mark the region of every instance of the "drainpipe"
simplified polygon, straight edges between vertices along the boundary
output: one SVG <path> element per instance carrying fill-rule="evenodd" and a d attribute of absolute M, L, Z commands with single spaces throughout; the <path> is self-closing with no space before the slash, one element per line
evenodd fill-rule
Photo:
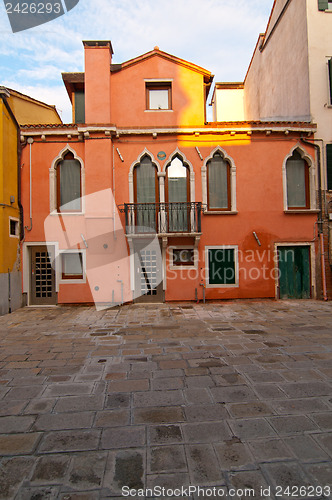
<path fill-rule="evenodd" d="M 326 280 L 325 263 L 324 251 L 323 228 L 323 215 L 322 192 L 321 165 L 321 146 L 313 142 L 309 141 L 302 137 L 301 136 L 301 141 L 305 144 L 311 145 L 316 149 L 317 155 L 318 179 L 318 187 L 319 209 L 318 232 L 319 235 L 320 247 L 321 269 L 323 294 L 324 301 L 328 301 L 327 292 Z M 314 139 L 315 141 L 319 141 L 323 142 L 322 139 Z"/>
<path fill-rule="evenodd" d="M 200 286 L 204 287 L 203 288 L 203 302 L 205 305 L 206 300 L 205 299 L 205 285 L 202 281 L 200 284 Z"/>
<path fill-rule="evenodd" d="M 30 223 L 30 227 L 26 226 L 25 227 L 26 231 L 31 231 L 32 229 L 32 144 L 34 141 L 33 139 L 29 137 L 27 141 L 29 145 L 29 203 L 29 207 Z"/>
<path fill-rule="evenodd" d="M 112 159 L 112 186 L 113 206 L 113 238 L 116 239 L 116 211 L 115 192 L 115 163 L 114 144 L 112 139 L 112 154 L 113 152 Z"/>

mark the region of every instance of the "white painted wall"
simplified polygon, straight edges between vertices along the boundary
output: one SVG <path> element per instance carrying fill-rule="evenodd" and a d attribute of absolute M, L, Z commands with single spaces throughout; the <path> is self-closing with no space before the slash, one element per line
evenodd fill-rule
<path fill-rule="evenodd" d="M 322 12 L 317 10 L 317 3 L 313 0 L 307 0 L 308 35 L 309 45 L 309 67 L 310 89 L 310 101 L 312 118 L 318 127 L 316 137 L 324 140 L 324 142 L 332 143 L 332 106 L 330 101 L 329 88 L 329 82 L 327 62 L 329 58 L 332 58 L 332 12 Z"/>
<path fill-rule="evenodd" d="M 212 105 L 213 111 L 213 121 L 244 121 L 244 89 L 230 89 L 216 88 Z"/>

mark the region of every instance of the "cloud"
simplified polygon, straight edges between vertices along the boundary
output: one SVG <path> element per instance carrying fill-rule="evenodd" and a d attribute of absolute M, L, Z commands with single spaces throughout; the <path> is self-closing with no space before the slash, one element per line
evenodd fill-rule
<path fill-rule="evenodd" d="M 4 86 L 18 91 L 33 98 L 51 105 L 55 105 L 60 116 L 65 123 L 72 123 L 71 114 L 71 104 L 68 95 L 64 86 L 62 85 L 51 87 L 39 85 L 25 85 L 14 79 L 15 80 L 5 80 L 3 83 Z"/>
<path fill-rule="evenodd" d="M 80 0 L 79 4 L 67 14 L 44 25 L 20 33 L 12 34 L 9 30 L 9 25 L 5 11 L 0 8 L 0 51 L 1 85 L 6 81 L 16 81 L 20 88 L 43 89 L 43 94 L 52 97 L 50 102 L 59 104 L 65 110 L 65 119 L 71 122 L 71 117 L 64 99 L 66 94 L 62 87 L 61 72 L 84 71 L 84 60 L 82 40 L 105 39 L 111 40 L 115 52 L 113 62 L 122 62 L 148 51 L 157 45 L 163 50 L 202 66 L 215 74 L 215 81 L 231 81 L 243 79 L 250 61 L 259 33 L 265 30 L 273 0 L 198 0 Z"/>

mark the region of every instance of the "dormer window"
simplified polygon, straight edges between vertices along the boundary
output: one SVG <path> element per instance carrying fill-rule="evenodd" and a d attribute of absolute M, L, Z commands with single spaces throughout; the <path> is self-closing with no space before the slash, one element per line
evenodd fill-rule
<path fill-rule="evenodd" d="M 146 110 L 172 110 L 171 82 L 154 81 L 146 82 Z"/>

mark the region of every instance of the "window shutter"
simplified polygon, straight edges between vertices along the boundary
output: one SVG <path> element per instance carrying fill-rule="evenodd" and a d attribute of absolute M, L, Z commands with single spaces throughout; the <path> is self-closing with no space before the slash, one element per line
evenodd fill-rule
<path fill-rule="evenodd" d="M 324 11 L 328 9 L 328 0 L 318 0 L 318 8 L 320 11 Z"/>
<path fill-rule="evenodd" d="M 328 61 L 328 65 L 329 79 L 330 97 L 330 103 L 332 106 L 332 59 L 331 57 Z"/>
<path fill-rule="evenodd" d="M 328 190 L 332 190 L 332 144 L 328 144 L 326 147 L 327 167 L 327 186 Z"/>
<path fill-rule="evenodd" d="M 218 284 L 222 285 L 235 284 L 236 282 L 235 258 L 234 249 L 227 249 L 220 248 L 216 249 L 209 249 L 209 284 Z"/>
<path fill-rule="evenodd" d="M 79 91 L 75 92 L 75 123 L 79 124 L 81 123 L 85 123 L 85 96 L 84 92 L 77 92 Z"/>

